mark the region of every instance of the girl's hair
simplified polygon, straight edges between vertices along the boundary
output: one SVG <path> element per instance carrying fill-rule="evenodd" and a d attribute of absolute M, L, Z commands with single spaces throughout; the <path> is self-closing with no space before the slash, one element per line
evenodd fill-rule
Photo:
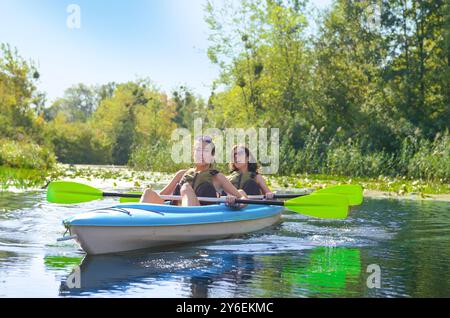
<path fill-rule="evenodd" d="M 195 141 L 198 142 L 209 144 L 211 147 L 211 154 L 213 158 L 215 155 L 215 145 L 213 142 L 211 137 L 209 136 L 199 136 L 195 138 Z M 214 165 L 214 157 L 211 163 L 209 163 L 210 168 L 212 168 Z"/>
<path fill-rule="evenodd" d="M 203 142 L 211 145 L 211 155 L 214 156 L 215 154 L 215 145 L 212 141 L 212 138 L 209 136 L 199 136 L 194 139 L 198 142 Z"/>
<path fill-rule="evenodd" d="M 238 145 L 234 145 L 232 149 L 232 156 L 231 161 L 229 165 L 229 169 L 232 171 L 238 171 L 238 170 L 235 165 L 235 158 L 236 152 L 238 148 L 243 148 L 245 152 L 246 158 L 248 158 L 247 168 L 249 172 L 253 172 L 258 173 L 258 165 L 254 157 L 251 153 L 249 149 L 245 146 Z"/>

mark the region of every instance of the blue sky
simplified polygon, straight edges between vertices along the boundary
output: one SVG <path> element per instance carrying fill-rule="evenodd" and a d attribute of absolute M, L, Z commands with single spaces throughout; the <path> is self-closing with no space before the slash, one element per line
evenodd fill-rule
<path fill-rule="evenodd" d="M 35 61 L 41 74 L 38 88 L 47 93 L 49 101 L 62 95 L 65 89 L 79 82 L 87 84 L 103 84 L 111 81 L 123 82 L 141 77 L 150 77 L 155 84 L 168 93 L 178 85 L 186 85 L 205 98 L 209 95 L 211 82 L 218 76 L 219 69 L 210 63 L 206 55 L 208 28 L 203 19 L 205 0 L 114 0 L 0 0 L 0 42 L 8 43 L 17 48 L 22 57 Z M 66 21 L 69 14 L 66 10 L 69 4 L 77 4 L 81 10 L 81 29 L 68 29 Z M 329 4 L 331 0 L 312 1 L 317 7 L 323 7 Z"/>

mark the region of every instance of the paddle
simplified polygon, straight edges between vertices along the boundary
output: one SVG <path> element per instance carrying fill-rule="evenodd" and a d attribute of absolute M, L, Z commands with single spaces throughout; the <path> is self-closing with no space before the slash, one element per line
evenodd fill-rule
<path fill-rule="evenodd" d="M 306 196 L 297 197 L 286 201 L 260 200 L 241 200 L 237 199 L 235 203 L 266 205 L 272 205 L 283 206 L 292 211 L 311 216 L 325 218 L 346 218 L 349 209 L 347 197 L 342 195 L 329 193 L 317 193 Z M 47 198 L 49 202 L 58 203 L 76 203 L 87 202 L 105 197 L 121 197 L 134 198 L 141 196 L 138 194 L 127 194 L 103 192 L 100 190 L 87 185 L 73 182 L 56 181 L 49 184 L 47 192 Z M 221 203 L 225 202 L 225 198 L 198 198 L 202 201 Z M 182 196 L 167 196 L 172 199 L 176 199 L 180 200 Z"/>
<path fill-rule="evenodd" d="M 120 201 L 121 203 L 130 202 L 138 202 L 143 192 L 125 193 L 108 193 L 84 184 L 74 182 L 62 181 L 54 181 L 49 184 L 47 193 L 47 197 L 50 202 L 59 203 L 76 203 L 87 202 L 105 197 L 121 197 Z M 339 185 L 318 190 L 314 193 L 319 194 L 323 194 L 327 193 L 332 194 L 338 194 L 346 196 L 350 206 L 359 205 L 363 202 L 362 189 L 361 185 Z M 292 198 L 310 195 L 312 193 L 306 193 L 302 194 L 276 194 L 274 198 Z M 161 195 L 162 198 L 166 200 L 178 200 L 173 196 L 167 196 Z M 261 195 L 259 196 L 249 196 L 249 199 L 264 199 L 265 197 Z"/>
<path fill-rule="evenodd" d="M 362 186 L 358 185 L 338 185 L 321 189 L 314 192 L 314 193 L 319 194 L 323 194 L 327 193 L 332 194 L 339 194 L 348 197 L 349 205 L 354 206 L 360 205 L 363 201 L 363 190 Z M 299 197 L 304 196 L 311 195 L 311 193 L 304 193 L 300 194 L 275 194 L 273 199 L 287 199 Z M 139 201 L 138 197 L 122 197 L 120 200 L 121 203 L 130 202 L 137 202 Z M 265 199 L 265 195 L 248 195 L 249 199 Z M 142 195 L 142 192 L 131 192 L 128 194 L 137 194 Z M 163 199 L 172 200 L 163 196 L 161 196 Z"/>

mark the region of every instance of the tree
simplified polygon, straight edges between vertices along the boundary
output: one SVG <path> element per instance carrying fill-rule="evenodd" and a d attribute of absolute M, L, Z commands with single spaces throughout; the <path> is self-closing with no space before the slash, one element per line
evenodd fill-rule
<path fill-rule="evenodd" d="M 145 147 L 153 144 L 161 139 L 169 139 L 171 133 L 175 126 L 172 120 L 175 114 L 175 106 L 173 102 L 169 100 L 166 95 L 158 92 L 148 80 L 142 80 L 118 85 L 112 97 L 104 99 L 100 104 L 97 110 L 93 115 L 90 121 L 96 139 L 101 144 L 108 149 L 109 157 L 110 162 L 116 164 L 127 164 L 133 151 L 137 148 L 141 147 Z"/>
<path fill-rule="evenodd" d="M 29 137 L 33 140 L 42 141 L 43 129 L 35 111 L 36 104 L 39 105 L 41 100 L 41 95 L 38 95 L 35 84 L 40 75 L 32 63 L 28 63 L 18 54 L 17 50 L 12 48 L 6 44 L 0 44 L 0 136 L 17 140 Z"/>
<path fill-rule="evenodd" d="M 205 117 L 204 112 L 205 114 L 206 108 L 204 102 L 201 98 L 197 98 L 192 91 L 192 90 L 185 86 L 181 86 L 172 92 L 172 99 L 175 104 L 176 114 L 172 121 L 179 127 L 186 128 L 192 128 L 193 126 L 194 119 L 199 118 Z"/>
<path fill-rule="evenodd" d="M 399 111 L 406 121 L 411 124 L 411 130 L 418 128 L 429 138 L 433 138 L 436 133 L 449 127 L 448 118 L 450 114 L 450 77 L 448 41 L 450 12 L 448 2 L 439 0 L 417 1 L 394 0 L 392 1 L 384 1 L 383 25 L 386 41 L 389 46 L 389 54 L 386 60 L 384 78 L 390 93 L 389 100 Z"/>
<path fill-rule="evenodd" d="M 86 122 L 95 110 L 98 104 L 100 98 L 94 88 L 80 83 L 65 90 L 63 97 L 56 100 L 50 108 L 45 111 L 45 116 L 48 121 L 56 117 L 59 112 L 63 113 L 69 122 Z"/>

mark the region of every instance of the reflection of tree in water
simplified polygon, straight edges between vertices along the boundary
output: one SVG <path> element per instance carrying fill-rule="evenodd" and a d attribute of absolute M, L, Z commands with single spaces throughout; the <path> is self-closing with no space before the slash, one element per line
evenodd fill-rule
<path fill-rule="evenodd" d="M 216 274 L 208 273 L 203 276 L 193 276 L 190 280 L 192 297 L 211 297 L 209 290 L 215 286 L 216 288 L 222 283 L 231 297 L 247 296 L 254 297 L 289 297 L 302 295 L 307 296 L 360 296 L 365 285 L 362 276 L 360 250 L 356 248 L 336 247 L 318 247 L 295 255 L 291 253 L 264 255 L 259 254 L 231 255 L 223 255 L 222 260 L 230 263 L 223 266 L 223 271 Z"/>
<path fill-rule="evenodd" d="M 314 296 L 318 297 L 329 296 L 357 296 L 359 292 L 355 286 L 361 284 L 361 267 L 360 252 L 358 248 L 335 247 L 318 247 L 311 250 L 304 251 L 296 255 L 289 254 L 275 255 L 266 255 L 258 257 L 258 263 L 254 280 L 251 285 L 253 292 L 252 297 L 280 297 L 303 296 Z"/>
<path fill-rule="evenodd" d="M 230 253 L 225 253 L 221 254 L 216 254 L 212 257 L 217 257 L 221 260 L 220 269 L 218 270 L 210 270 L 205 272 L 201 275 L 194 276 L 190 278 L 192 297 L 197 298 L 204 298 L 213 296 L 209 291 L 213 286 L 217 287 L 226 288 L 226 290 L 221 290 L 221 292 L 228 292 L 231 297 L 239 295 L 239 290 L 251 282 L 255 265 L 254 255 L 234 255 Z M 219 297 L 223 296 L 222 293 Z"/>
<path fill-rule="evenodd" d="M 385 219 L 384 224 L 389 224 L 395 234 L 393 238 L 375 250 L 371 251 L 367 257 L 368 264 L 373 263 L 380 263 L 382 270 L 382 285 L 381 292 L 388 294 L 415 297 L 449 297 L 450 289 L 450 214 L 444 212 L 448 207 L 448 202 L 431 201 L 393 200 L 373 200 L 377 205 L 375 211 L 380 214 L 386 211 L 395 211 L 395 213 L 384 213 L 378 219 Z"/>
<path fill-rule="evenodd" d="M 140 252 L 111 255 L 85 256 L 79 267 L 80 273 L 81 288 L 77 289 L 68 288 L 67 280 L 73 276 L 73 271 L 61 279 L 60 295 L 77 295 L 83 293 L 90 293 L 94 294 L 100 291 L 110 291 L 125 290 L 134 283 L 141 283 L 148 284 L 149 280 L 160 282 L 172 281 L 174 277 L 186 277 L 182 281 L 190 287 L 192 297 L 208 297 L 210 287 L 216 282 L 223 280 L 233 283 L 236 288 L 248 275 L 248 260 L 228 254 L 217 254 L 209 255 L 203 252 L 195 251 L 173 251 L 175 252 L 159 253 Z M 57 264 L 62 261 L 59 257 Z M 240 264 L 246 262 L 245 266 Z"/>
<path fill-rule="evenodd" d="M 36 230 L 42 226 L 45 230 L 49 228 L 46 217 L 43 213 L 45 212 L 42 206 L 42 202 L 45 195 L 43 192 L 32 192 L 18 193 L 2 192 L 0 188 L 0 234 L 2 243 L 10 245 L 11 248 L 17 248 L 18 252 L 21 248 L 33 247 L 34 244 L 38 243 L 38 239 L 43 231 Z"/>
<path fill-rule="evenodd" d="M 8 251 L 0 251 L 0 265 L 3 263 L 5 263 L 9 265 L 10 267 L 12 262 L 16 262 L 20 261 L 19 254 L 14 252 Z"/>
<path fill-rule="evenodd" d="M 208 292 L 209 286 L 213 283 L 213 279 L 209 277 L 205 276 L 194 276 L 190 278 L 190 282 L 192 297 L 195 298 L 207 298 L 208 296 Z"/>
<path fill-rule="evenodd" d="M 4 192 L 0 191 L 0 219 L 6 219 L 11 216 L 8 212 L 12 212 L 18 210 L 28 209 L 37 206 L 35 205 L 43 201 L 39 193 L 35 192 L 18 193 Z"/>

